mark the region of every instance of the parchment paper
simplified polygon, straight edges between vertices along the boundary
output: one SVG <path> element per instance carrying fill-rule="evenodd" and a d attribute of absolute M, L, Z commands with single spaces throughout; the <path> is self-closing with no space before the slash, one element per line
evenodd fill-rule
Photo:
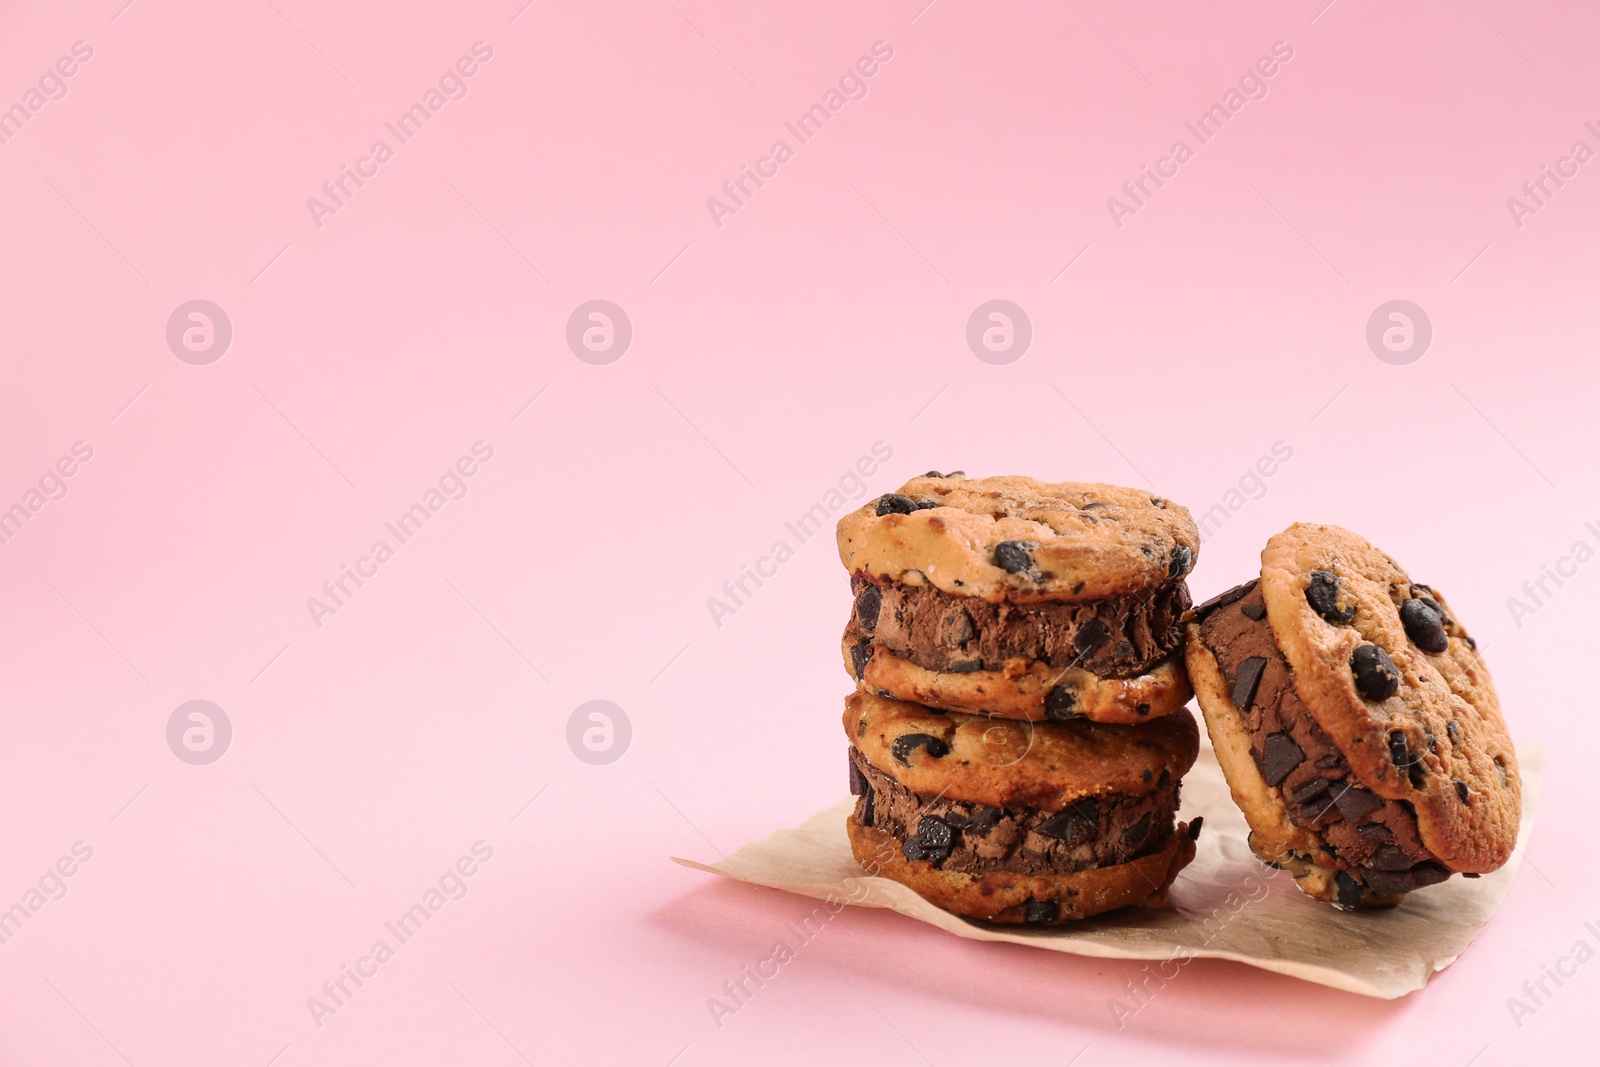
<path fill-rule="evenodd" d="M 1539 798 L 1544 761 L 1542 747 L 1524 745 L 1517 747 L 1523 778 L 1523 809 L 1517 850 L 1502 870 L 1471 880 L 1460 876 L 1416 892 L 1397 908 L 1343 912 L 1301 894 L 1289 874 L 1265 867 L 1248 851 L 1244 818 L 1232 802 L 1213 752 L 1207 747 L 1182 784 L 1182 819 L 1205 816 L 1196 859 L 1174 883 L 1167 910 L 1131 908 L 1074 924 L 1038 929 L 980 924 L 946 913 L 894 881 L 869 875 L 853 860 L 843 826 L 853 799 L 821 811 L 799 828 L 782 829 L 712 865 L 674 857 L 683 866 L 831 902 L 833 911 L 846 904 L 890 909 L 964 938 L 1013 943 L 1085 956 L 1166 961 L 1162 975 L 1193 958 L 1228 959 L 1358 994 L 1391 1000 L 1415 991 L 1461 955 L 1503 900 L 1519 867 Z"/>

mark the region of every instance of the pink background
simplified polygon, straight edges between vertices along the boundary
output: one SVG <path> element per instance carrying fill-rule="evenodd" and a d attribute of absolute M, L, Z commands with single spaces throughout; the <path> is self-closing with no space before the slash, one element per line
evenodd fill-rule
<path fill-rule="evenodd" d="M 1519 229 L 1505 203 L 1600 119 L 1592 8 L 1508 3 L 1075 4 L 594 2 L 318 5 L 299 0 L 10 3 L 0 13 L 0 102 L 18 101 L 80 39 L 94 54 L 1 148 L 5 337 L 0 506 L 15 504 L 79 440 L 94 454 L 0 551 L 7 742 L 0 754 L 0 908 L 18 901 L 80 840 L 94 855 L 0 947 L 0 1063 L 119 1064 L 970 1062 L 986 1055 L 1088 1065 L 1124 1061 L 1517 1063 L 1574 1056 L 1600 981 L 1589 963 L 1519 1028 L 1506 999 L 1593 933 L 1592 698 L 1572 664 L 1591 661 L 1600 564 L 1587 564 L 1519 627 L 1506 603 L 1600 521 L 1592 432 L 1600 162 L 1587 165 Z M 812 907 L 800 898 L 717 882 L 667 863 L 669 853 L 711 859 L 844 795 L 838 643 L 849 595 L 828 536 L 808 543 L 719 628 L 705 606 L 880 439 L 894 450 L 870 495 L 932 467 L 1149 485 L 1202 513 L 1280 439 L 1294 456 L 1207 541 L 1191 584 L 1200 599 L 1248 576 L 1264 539 L 1293 520 L 1337 521 L 1363 532 L 1449 596 L 1484 644 L 1518 738 L 1551 746 L 1541 819 L 1507 903 L 1462 961 L 1402 1003 L 1373 1002 L 1229 964 L 1197 963 L 1120 1031 L 1106 1006 L 1140 967 L 957 941 L 887 913 L 845 912 L 720 1028 L 706 1004 Z M 894 50 L 866 88 L 719 229 L 705 204 L 881 40 Z M 1281 39 L 1294 58 L 1121 229 L 1105 205 Z M 305 1004 L 481 839 L 494 858 L 320 1028 Z M 306 605 L 480 439 L 494 457 L 320 629 Z M 494 56 L 320 229 L 305 204 L 413 103 L 481 39 Z M 163 332 L 175 307 L 198 297 L 222 306 L 235 334 L 223 359 L 199 367 L 176 359 Z M 1435 339 L 1420 362 L 1389 366 L 1366 347 L 1367 316 L 1395 297 L 1425 308 Z M 1034 342 L 1009 366 L 981 363 L 963 338 L 973 308 L 998 297 L 1026 309 Z M 635 336 L 620 362 L 590 366 L 566 347 L 567 317 L 592 298 L 623 306 Z M 191 767 L 167 748 L 167 718 L 193 698 L 223 707 L 234 737 L 220 762 Z M 591 767 L 567 747 L 567 717 L 589 699 L 614 700 L 633 724 L 624 757 Z"/>

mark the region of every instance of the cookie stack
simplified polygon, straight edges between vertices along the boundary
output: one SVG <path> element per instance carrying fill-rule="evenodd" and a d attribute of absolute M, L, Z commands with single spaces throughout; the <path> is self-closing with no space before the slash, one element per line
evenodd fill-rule
<path fill-rule="evenodd" d="M 1188 626 L 1187 661 L 1216 753 L 1235 800 L 1251 826 L 1250 845 L 1261 860 L 1289 871 L 1306 894 L 1344 908 L 1396 905 L 1407 893 L 1464 872 L 1469 878 L 1502 866 L 1515 846 L 1521 807 L 1517 760 L 1494 687 L 1475 645 L 1440 592 L 1419 583 L 1367 540 L 1337 526 L 1297 524 L 1268 540 L 1259 576 L 1197 607 Z"/>
<path fill-rule="evenodd" d="M 1199 826 L 1177 823 L 1179 783 L 1198 755 L 1198 727 L 1184 706 L 1191 695 L 1181 644 L 1199 533 L 1185 508 L 1144 492 L 1102 484 L 1044 483 L 1025 477 L 969 478 L 930 472 L 841 519 L 837 542 L 856 597 L 843 642 L 844 664 L 859 688 L 845 701 L 851 788 L 858 801 L 847 825 L 854 856 L 870 873 L 897 880 L 953 913 L 999 923 L 1058 923 L 1132 904 L 1159 906 L 1176 874 L 1192 859 Z"/>

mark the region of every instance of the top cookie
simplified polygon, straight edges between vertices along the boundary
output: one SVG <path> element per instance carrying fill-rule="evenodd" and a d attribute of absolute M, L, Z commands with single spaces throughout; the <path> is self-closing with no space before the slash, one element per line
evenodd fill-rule
<path fill-rule="evenodd" d="M 1027 807 L 1047 811 L 1061 810 L 1077 799 L 1115 794 L 1136 796 L 1171 787 L 1193 764 L 1198 754 L 1198 729 L 1192 716 L 1185 709 L 1141 725 L 1102 724 L 1084 720 L 1055 723 L 1029 723 L 954 712 L 943 713 L 912 703 L 860 692 L 847 696 L 843 724 L 852 744 L 870 764 L 915 793 L 999 807 Z"/>
<path fill-rule="evenodd" d="M 1270 539 L 1262 555 L 1261 585 L 1269 626 L 1294 676 L 1294 687 L 1319 726 L 1342 752 L 1355 775 L 1377 795 L 1412 804 L 1423 844 L 1453 870 L 1482 873 L 1502 866 L 1514 846 L 1520 817 L 1520 781 L 1516 757 L 1487 668 L 1443 597 L 1430 587 L 1414 583 L 1400 566 L 1360 536 L 1337 526 L 1297 524 Z"/>
<path fill-rule="evenodd" d="M 1199 534 L 1186 508 L 1143 491 L 1096 483 L 1046 483 L 1020 476 L 969 479 L 956 473 L 946 477 L 930 475 L 912 479 L 896 492 L 878 498 L 841 519 L 836 530 L 841 560 L 850 572 L 911 585 L 930 584 L 947 593 L 998 601 L 1089 601 L 1143 591 L 1184 577 L 1192 567 L 1199 547 Z"/>

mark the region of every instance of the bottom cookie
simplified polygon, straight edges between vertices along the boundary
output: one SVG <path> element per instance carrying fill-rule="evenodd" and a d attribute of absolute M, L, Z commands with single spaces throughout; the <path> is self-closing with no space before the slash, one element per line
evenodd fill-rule
<path fill-rule="evenodd" d="M 907 860 L 903 841 L 884 830 L 861 826 L 853 815 L 846 823 L 854 857 L 870 874 L 900 882 L 937 906 L 960 916 L 1001 924 L 1052 925 L 1085 918 L 1127 906 L 1162 907 L 1174 878 L 1195 856 L 1195 844 L 1189 832 L 1199 830 L 1199 823 L 1179 825 L 1163 849 L 1128 862 L 1076 872 L 1025 874 L 997 870 L 978 875 L 940 869 L 926 860 Z"/>

